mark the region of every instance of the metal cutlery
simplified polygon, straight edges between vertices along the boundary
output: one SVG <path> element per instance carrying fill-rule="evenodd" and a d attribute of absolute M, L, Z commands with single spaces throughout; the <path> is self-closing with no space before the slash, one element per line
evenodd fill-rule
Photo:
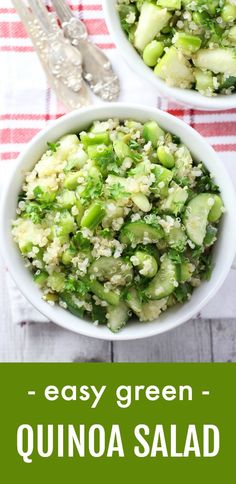
<path fill-rule="evenodd" d="M 65 37 L 70 40 L 71 44 L 81 52 L 83 61 L 83 75 L 85 79 L 94 93 L 106 101 L 112 101 L 117 99 L 120 91 L 120 87 L 119 80 L 113 69 L 109 60 L 102 50 L 95 45 L 89 40 L 86 28 L 83 22 L 74 16 L 66 0 L 52 0 L 52 3 L 59 18 Z"/>
<path fill-rule="evenodd" d="M 79 91 L 82 84 L 82 58 L 80 52 L 72 46 L 64 36 L 52 14 L 49 13 L 43 1 L 44 0 L 28 0 L 28 3 L 31 8 L 33 13 L 38 21 L 47 38 L 48 44 L 48 48 L 46 53 L 49 66 L 53 74 L 57 78 L 61 80 L 66 86 L 75 91 Z"/>
<path fill-rule="evenodd" d="M 44 29 L 42 29 L 41 25 L 25 4 L 23 0 L 11 0 L 14 6 L 21 19 L 24 26 L 33 44 L 48 80 L 52 88 L 60 100 L 67 108 L 72 109 L 80 108 L 89 104 L 90 100 L 86 86 L 83 81 L 79 90 L 74 91 L 63 82 L 61 78 L 53 74 L 48 58 L 49 41 L 46 33 Z M 53 27 L 56 21 L 54 21 L 51 15 L 50 20 Z"/>

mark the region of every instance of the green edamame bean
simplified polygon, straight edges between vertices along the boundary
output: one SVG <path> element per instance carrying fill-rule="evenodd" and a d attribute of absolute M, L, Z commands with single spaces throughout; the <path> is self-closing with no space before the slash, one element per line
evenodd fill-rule
<path fill-rule="evenodd" d="M 222 10 L 221 17 L 225 23 L 230 22 L 231 22 L 235 20 L 236 18 L 236 5 L 230 4 L 226 4 L 223 8 Z"/>
<path fill-rule="evenodd" d="M 154 67 L 157 63 L 157 61 L 161 56 L 164 50 L 164 46 L 163 42 L 162 42 L 154 40 L 148 44 L 145 48 L 143 54 L 143 59 L 146 65 L 150 67 Z"/>
<path fill-rule="evenodd" d="M 108 145 L 110 144 L 110 140 L 109 135 L 107 132 L 96 133 L 90 132 L 89 133 L 85 132 L 81 132 L 80 134 L 80 138 L 84 147 L 87 148 L 92 145 L 99 145 L 103 144 Z"/>
<path fill-rule="evenodd" d="M 157 262 L 155 258 L 151 255 L 143 251 L 137 251 L 135 252 L 134 257 L 134 262 L 132 263 L 138 267 L 140 274 L 141 274 L 149 278 L 151 278 L 155 276 L 157 272 L 158 268 Z"/>
<path fill-rule="evenodd" d="M 211 196 L 214 201 L 214 203 L 209 213 L 208 217 L 208 221 L 213 223 L 218 221 L 222 215 L 223 213 L 224 207 L 223 202 L 220 196 L 215 194 L 215 195 Z"/>
<path fill-rule="evenodd" d="M 159 146 L 157 152 L 157 153 L 159 160 L 164 167 L 169 168 L 173 168 L 175 164 L 175 160 L 173 155 L 168 150 L 168 149 L 163 146 Z"/>
<path fill-rule="evenodd" d="M 100 202 L 94 202 L 85 212 L 82 218 L 81 222 L 81 226 L 88 229 L 92 230 L 96 228 L 102 220 L 105 214 L 105 211 L 104 204 Z"/>

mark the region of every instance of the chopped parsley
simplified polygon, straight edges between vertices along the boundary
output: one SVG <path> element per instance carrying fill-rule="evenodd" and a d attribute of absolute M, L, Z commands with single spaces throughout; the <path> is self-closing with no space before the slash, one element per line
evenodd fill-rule
<path fill-rule="evenodd" d="M 47 144 L 48 146 L 51 151 L 51 152 L 55 153 L 60 145 L 60 143 L 58 142 L 55 143 L 51 142 L 47 142 Z"/>
<path fill-rule="evenodd" d="M 93 200 L 97 198 L 102 197 L 101 196 L 103 192 L 103 183 L 101 178 L 89 177 L 88 177 L 86 185 L 84 189 L 81 194 L 81 198 L 85 201 Z"/>
<path fill-rule="evenodd" d="M 125 198 L 130 196 L 130 193 L 125 190 L 123 186 L 119 183 L 118 183 L 111 185 L 109 188 L 109 194 L 110 198 L 117 200 L 118 199 Z"/>

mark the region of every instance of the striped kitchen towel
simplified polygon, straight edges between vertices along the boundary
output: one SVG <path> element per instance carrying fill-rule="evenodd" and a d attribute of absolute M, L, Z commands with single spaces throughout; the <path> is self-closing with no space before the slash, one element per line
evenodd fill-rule
<path fill-rule="evenodd" d="M 0 179 L 2 184 L 16 161 L 18 154 L 29 140 L 49 121 L 57 118 L 65 113 L 65 108 L 57 100 L 54 94 L 49 88 L 43 71 L 31 43 L 19 18 L 11 4 L 10 0 L 1 0 L 0 5 L 0 145 Z M 135 75 L 120 56 L 108 31 L 104 19 L 101 0 L 70 0 L 69 4 L 73 10 L 85 23 L 92 40 L 103 49 L 109 57 L 121 80 L 121 92 L 120 101 L 127 102 L 141 102 L 146 105 L 155 106 L 181 118 L 207 138 L 226 165 L 236 186 L 235 156 L 236 152 L 236 108 L 225 112 L 204 112 L 187 109 L 161 98 L 155 88 Z M 201 316 L 211 318 L 236 317 L 236 301 L 233 290 L 236 283 L 236 271 L 232 271 L 220 292 L 202 312 Z M 43 317 L 32 311 L 31 307 L 19 293 L 12 282 L 8 282 L 13 319 L 16 323 L 24 321 L 46 321 Z M 7 282 L 10 276 L 6 276 Z M 94 102 L 99 103 L 97 98 Z"/>

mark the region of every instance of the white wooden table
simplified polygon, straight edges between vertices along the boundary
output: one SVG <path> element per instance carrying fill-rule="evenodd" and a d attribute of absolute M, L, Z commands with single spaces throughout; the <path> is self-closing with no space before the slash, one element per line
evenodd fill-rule
<path fill-rule="evenodd" d="M 236 362 L 236 319 L 218 320 L 193 320 L 168 333 L 152 338 L 129 342 L 119 342 L 115 343 L 97 340 L 74 334 L 51 323 L 47 324 L 34 324 L 18 326 L 12 324 L 9 306 L 9 296 L 5 282 L 5 277 L 1 260 L 0 263 L 0 362 L 82 362 L 87 361 L 118 362 Z"/>

